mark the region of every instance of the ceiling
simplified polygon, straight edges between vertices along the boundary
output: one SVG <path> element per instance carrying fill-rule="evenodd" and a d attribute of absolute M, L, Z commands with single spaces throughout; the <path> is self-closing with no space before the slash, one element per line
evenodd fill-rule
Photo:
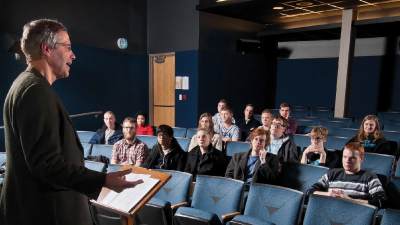
<path fill-rule="evenodd" d="M 383 36 L 393 34 L 399 34 L 400 16 L 400 0 L 224 0 L 200 0 L 197 9 L 201 11 L 225 16 L 247 20 L 265 25 L 265 30 L 258 35 L 262 36 L 275 35 L 284 35 L 286 39 L 291 40 L 291 36 L 296 36 L 296 39 L 334 39 L 340 37 L 341 14 L 344 9 L 355 9 L 357 17 L 355 24 L 357 28 L 357 36 L 366 37 Z M 294 34 L 301 30 L 301 35 Z"/>

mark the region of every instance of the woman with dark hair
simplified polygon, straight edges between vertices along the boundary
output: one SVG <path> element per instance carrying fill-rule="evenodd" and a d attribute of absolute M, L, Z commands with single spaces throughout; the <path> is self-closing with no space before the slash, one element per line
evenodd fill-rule
<path fill-rule="evenodd" d="M 123 138 L 123 135 L 121 126 L 116 122 L 116 118 L 114 113 L 112 111 L 108 111 L 104 113 L 104 124 L 102 128 L 98 129 L 89 142 L 91 144 L 105 144 L 112 145 Z"/>
<path fill-rule="evenodd" d="M 211 142 L 212 146 L 218 150 L 222 151 L 222 139 L 221 135 L 215 132 L 214 129 L 214 125 L 211 114 L 209 113 L 202 113 L 200 117 L 198 123 L 198 129 L 203 128 L 201 129 L 205 129 L 209 131 L 211 136 Z M 197 138 L 197 134 L 195 134 L 192 138 L 189 147 L 189 151 L 190 151 L 197 146 L 198 146 Z"/>
<path fill-rule="evenodd" d="M 160 125 L 157 130 L 157 143 L 153 146 L 152 150 L 145 163 L 144 166 L 149 169 L 157 169 L 176 170 L 183 171 L 185 167 L 186 159 L 186 152 L 184 152 L 177 141 L 173 136 L 173 130 L 170 126 L 166 125 Z"/>
<path fill-rule="evenodd" d="M 378 117 L 374 115 L 367 115 L 363 120 L 358 131 L 357 135 L 350 139 L 348 143 L 353 142 L 360 142 L 363 146 L 366 152 L 377 153 L 382 154 L 395 155 L 395 150 L 392 149 L 390 144 L 384 137 L 380 125 Z"/>
<path fill-rule="evenodd" d="M 136 134 L 139 135 L 154 135 L 154 131 L 151 125 L 148 124 L 146 120 L 147 116 L 146 114 L 142 112 L 138 112 L 135 117 L 136 119 L 136 123 L 137 125 L 136 130 Z"/>

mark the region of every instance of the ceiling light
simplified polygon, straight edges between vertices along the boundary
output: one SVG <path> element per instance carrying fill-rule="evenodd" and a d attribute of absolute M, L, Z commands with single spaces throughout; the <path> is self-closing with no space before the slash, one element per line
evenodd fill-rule
<path fill-rule="evenodd" d="M 296 6 L 301 7 L 308 7 L 313 5 L 313 3 L 311 2 L 305 1 L 301 1 L 303 2 L 299 2 L 295 4 Z"/>
<path fill-rule="evenodd" d="M 282 10 L 285 8 L 282 6 L 275 6 L 274 5 L 273 10 Z"/>
<path fill-rule="evenodd" d="M 216 2 L 222 2 L 227 1 L 229 0 L 216 0 Z"/>

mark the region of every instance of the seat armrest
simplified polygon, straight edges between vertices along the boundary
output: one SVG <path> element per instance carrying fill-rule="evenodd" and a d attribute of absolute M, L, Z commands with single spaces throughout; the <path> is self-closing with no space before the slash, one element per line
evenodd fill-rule
<path fill-rule="evenodd" d="M 171 205 L 171 209 L 174 210 L 179 207 L 183 206 L 187 206 L 188 204 L 188 202 L 184 201 L 186 202 L 182 202 Z"/>
<path fill-rule="evenodd" d="M 225 222 L 230 220 L 234 217 L 241 214 L 239 213 L 241 212 L 231 212 L 233 213 L 229 213 L 222 215 L 222 220 Z"/>

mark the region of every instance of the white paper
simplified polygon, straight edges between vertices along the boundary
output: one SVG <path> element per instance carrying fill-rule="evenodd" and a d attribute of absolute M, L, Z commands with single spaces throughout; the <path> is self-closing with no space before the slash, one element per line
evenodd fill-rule
<path fill-rule="evenodd" d="M 142 174 L 136 174 L 132 173 L 125 176 L 127 181 L 135 181 L 139 179 L 143 179 L 143 183 L 139 184 L 132 188 L 125 189 L 125 190 L 119 193 L 112 191 L 109 192 L 99 203 L 107 206 L 113 208 L 129 213 L 130 210 L 138 204 L 138 203 L 159 181 L 158 179 L 152 178 L 148 175 Z"/>
<path fill-rule="evenodd" d="M 189 77 L 187 76 L 183 76 L 182 79 L 182 89 L 185 90 L 189 90 Z"/>
<path fill-rule="evenodd" d="M 182 76 L 176 76 L 176 85 L 175 89 L 177 90 L 182 89 Z"/>

